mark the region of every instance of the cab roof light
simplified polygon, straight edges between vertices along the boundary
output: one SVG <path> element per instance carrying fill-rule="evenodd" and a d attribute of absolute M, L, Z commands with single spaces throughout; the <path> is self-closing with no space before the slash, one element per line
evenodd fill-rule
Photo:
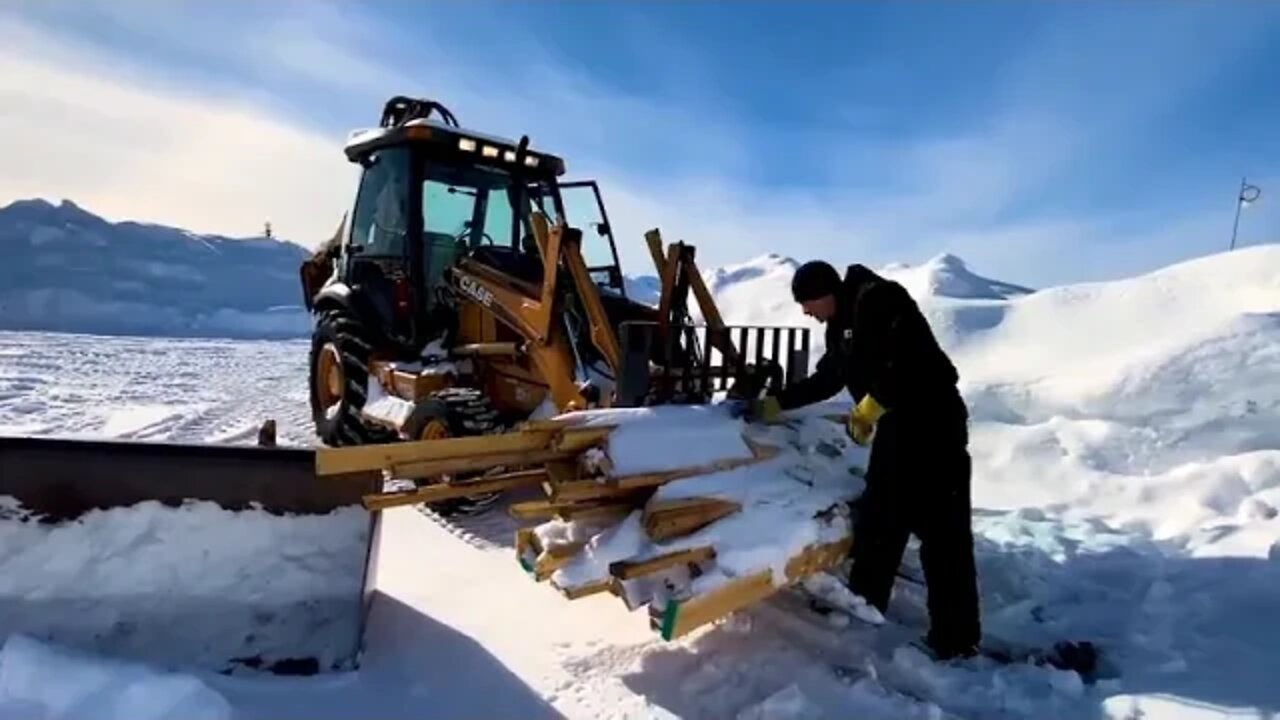
<path fill-rule="evenodd" d="M 499 155 L 499 148 L 489 145 L 485 145 L 482 150 L 482 155 L 487 158 L 497 158 Z"/>
<path fill-rule="evenodd" d="M 530 154 L 526 154 L 524 158 L 524 165 L 531 168 L 536 168 L 539 163 L 539 157 L 535 155 Z"/>
<path fill-rule="evenodd" d="M 465 152 L 475 152 L 478 146 L 477 140 L 463 137 L 458 139 L 458 149 Z"/>

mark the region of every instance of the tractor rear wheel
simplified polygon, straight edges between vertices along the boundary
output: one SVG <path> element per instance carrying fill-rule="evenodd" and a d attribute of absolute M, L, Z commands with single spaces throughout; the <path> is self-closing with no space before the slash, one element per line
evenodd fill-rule
<path fill-rule="evenodd" d="M 481 392 L 472 388 L 445 388 L 419 402 L 404 425 L 405 436 L 415 440 L 427 440 L 490 434 L 503 431 L 497 412 Z M 445 517 L 478 514 L 490 508 L 501 496 L 501 492 L 487 492 L 465 497 L 426 504 L 428 508 Z M 453 482 L 476 478 L 480 473 L 466 473 L 459 475 L 448 475 L 441 479 L 445 482 Z"/>
<path fill-rule="evenodd" d="M 309 370 L 310 401 L 315 431 L 320 440 L 330 446 L 345 446 L 387 441 L 386 433 L 365 424 L 360 412 L 367 398 L 368 366 L 371 344 L 366 331 L 354 316 L 342 309 L 329 309 L 321 312 L 312 336 Z"/>

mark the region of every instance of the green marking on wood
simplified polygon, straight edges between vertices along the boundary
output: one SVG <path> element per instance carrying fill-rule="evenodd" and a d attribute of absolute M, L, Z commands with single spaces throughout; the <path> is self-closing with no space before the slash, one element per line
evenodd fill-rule
<path fill-rule="evenodd" d="M 668 641 L 672 639 L 672 633 L 678 616 L 680 603 L 675 600 L 670 600 L 666 605 L 663 612 L 663 618 L 661 626 L 661 635 L 663 639 Z"/>

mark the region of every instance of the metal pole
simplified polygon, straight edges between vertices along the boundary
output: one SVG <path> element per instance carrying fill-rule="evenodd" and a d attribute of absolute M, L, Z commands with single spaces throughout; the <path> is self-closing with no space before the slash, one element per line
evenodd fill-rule
<path fill-rule="evenodd" d="M 1247 185 L 1245 177 L 1242 177 L 1242 181 L 1237 197 L 1235 216 L 1232 235 L 1229 250 L 1234 250 L 1236 242 L 1240 215 L 1243 205 L 1243 201 L 1244 191 Z"/>

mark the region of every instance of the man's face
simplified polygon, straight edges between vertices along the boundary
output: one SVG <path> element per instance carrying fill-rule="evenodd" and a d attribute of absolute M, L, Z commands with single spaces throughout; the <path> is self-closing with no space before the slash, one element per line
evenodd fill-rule
<path fill-rule="evenodd" d="M 817 299 L 808 301 L 801 303 L 804 314 L 814 318 L 821 322 L 825 323 L 834 315 L 835 309 L 835 299 L 833 295 L 827 295 Z"/>

